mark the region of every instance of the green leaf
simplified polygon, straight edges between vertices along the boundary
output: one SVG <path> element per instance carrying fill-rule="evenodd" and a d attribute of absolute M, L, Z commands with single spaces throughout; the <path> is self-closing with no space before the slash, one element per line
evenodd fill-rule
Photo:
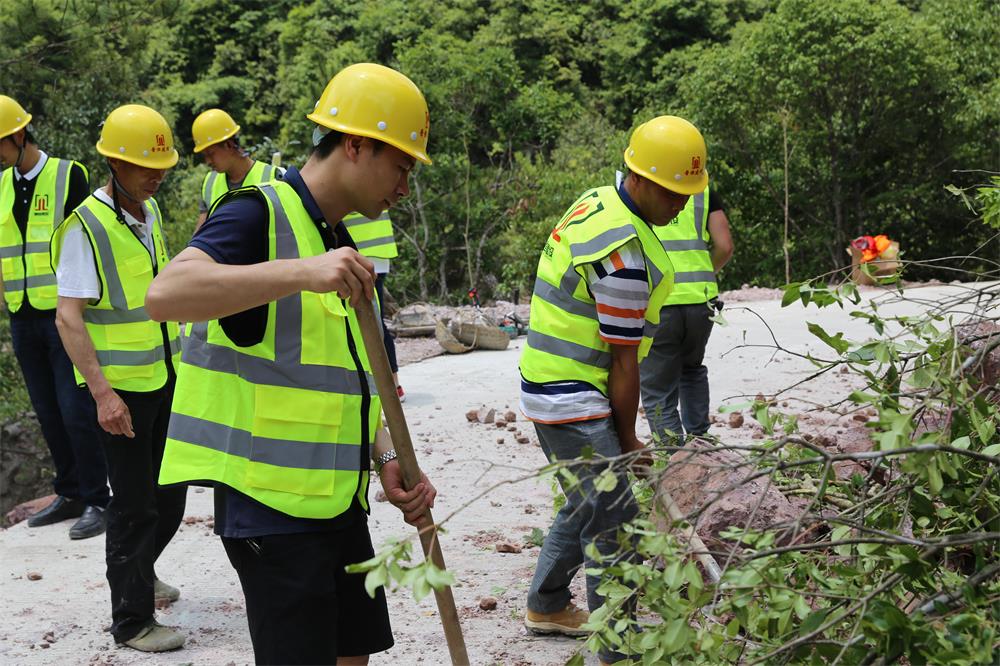
<path fill-rule="evenodd" d="M 988 456 L 1000 456 L 1000 444 L 994 444 L 984 448 L 981 453 Z"/>
<path fill-rule="evenodd" d="M 951 444 L 953 448 L 963 449 L 968 449 L 971 443 L 970 436 L 963 436 L 954 440 Z"/>
<path fill-rule="evenodd" d="M 451 572 L 439 568 L 431 562 L 428 562 L 426 574 L 427 582 L 435 589 L 439 590 L 454 584 L 455 580 L 454 576 Z"/>
<path fill-rule="evenodd" d="M 825 331 L 822 327 L 814 323 L 808 322 L 807 327 L 810 332 L 836 351 L 839 354 L 844 354 L 850 347 L 850 343 L 843 339 L 843 333 L 839 332 L 835 335 L 831 335 Z"/>
<path fill-rule="evenodd" d="M 366 576 L 364 582 L 366 591 L 370 598 L 374 599 L 378 588 L 385 585 L 388 580 L 388 569 L 385 567 L 379 567 L 371 570 Z"/>
<path fill-rule="evenodd" d="M 603 493 L 612 491 L 618 486 L 618 479 L 615 473 L 611 469 L 606 469 L 594 480 L 594 488 L 599 493 Z"/>
<path fill-rule="evenodd" d="M 688 635 L 690 631 L 685 617 L 681 617 L 675 619 L 669 623 L 663 633 L 663 641 L 661 644 L 664 650 L 665 654 L 671 654 L 681 649 L 687 642 Z"/>

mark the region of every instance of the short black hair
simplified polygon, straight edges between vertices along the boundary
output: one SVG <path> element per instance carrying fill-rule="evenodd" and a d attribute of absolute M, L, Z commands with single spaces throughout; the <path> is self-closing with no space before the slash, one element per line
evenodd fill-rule
<path fill-rule="evenodd" d="M 330 155 L 346 134 L 335 130 L 330 130 L 313 149 L 312 154 L 320 159 L 324 159 Z M 386 144 L 379 140 L 365 136 L 372 141 L 374 154 L 378 154 Z"/>
<path fill-rule="evenodd" d="M 30 130 L 26 127 L 22 129 L 24 129 L 24 144 L 30 143 L 37 146 L 37 142 Z M 3 141 L 7 139 L 14 141 L 14 136 L 15 132 L 2 137 Z"/>

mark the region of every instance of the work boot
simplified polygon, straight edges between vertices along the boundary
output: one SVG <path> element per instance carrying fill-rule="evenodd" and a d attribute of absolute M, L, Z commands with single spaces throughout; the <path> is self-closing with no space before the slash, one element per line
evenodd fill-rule
<path fill-rule="evenodd" d="M 180 596 L 180 590 L 156 578 L 154 581 L 154 603 L 160 605 L 177 601 Z"/>
<path fill-rule="evenodd" d="M 78 518 L 84 513 L 85 505 L 79 501 L 61 496 L 57 496 L 57 498 L 50 504 L 30 517 L 27 522 L 29 527 L 38 527 L 52 524 L 73 518 Z"/>
<path fill-rule="evenodd" d="M 69 537 L 74 540 L 83 539 L 99 535 L 106 531 L 106 517 L 103 509 L 95 506 L 87 506 L 81 516 L 69 530 Z"/>
<path fill-rule="evenodd" d="M 143 652 L 163 652 L 177 649 L 183 646 L 185 641 L 185 636 L 175 629 L 161 625 L 153 619 L 133 638 L 122 643 L 124 645 Z"/>
<path fill-rule="evenodd" d="M 529 609 L 526 612 L 524 623 L 527 628 L 537 634 L 548 634 L 557 633 L 569 636 L 586 636 L 590 632 L 580 627 L 589 620 L 589 613 L 576 607 L 571 601 L 563 610 L 553 613 L 537 613 Z"/>

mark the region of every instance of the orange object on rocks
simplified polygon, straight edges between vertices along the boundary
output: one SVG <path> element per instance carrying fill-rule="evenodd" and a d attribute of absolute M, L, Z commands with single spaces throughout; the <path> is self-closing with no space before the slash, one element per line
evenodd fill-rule
<path fill-rule="evenodd" d="M 852 240 L 847 251 L 852 256 L 852 264 L 851 279 L 858 284 L 872 285 L 878 283 L 877 277 L 887 277 L 892 276 L 899 270 L 899 263 L 897 259 L 899 252 L 899 243 L 891 240 L 885 235 L 881 234 L 876 236 L 864 235 Z M 860 270 L 860 265 L 873 262 L 871 268 L 864 271 Z"/>

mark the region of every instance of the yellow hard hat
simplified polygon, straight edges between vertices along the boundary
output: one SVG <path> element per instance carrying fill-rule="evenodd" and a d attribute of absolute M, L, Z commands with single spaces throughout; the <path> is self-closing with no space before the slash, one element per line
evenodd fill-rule
<path fill-rule="evenodd" d="M 121 106 L 112 111 L 104 122 L 100 138 L 96 146 L 98 152 L 105 157 L 115 158 L 141 166 L 156 169 L 169 169 L 178 163 L 178 154 L 174 147 L 174 142 L 171 129 L 164 117 L 156 111 L 144 105 L 129 104 Z"/>
<path fill-rule="evenodd" d="M 377 64 L 363 63 L 345 67 L 330 80 L 311 114 L 306 117 L 319 125 L 341 132 L 373 138 L 392 145 L 425 164 L 433 163 L 427 153 L 429 126 L 429 114 L 426 101 L 420 90 L 408 77 L 397 71 Z"/>
<path fill-rule="evenodd" d="M 0 95 L 0 139 L 14 133 L 27 126 L 32 119 L 32 115 L 28 113 L 17 101 L 10 97 L 5 95 Z"/>
<path fill-rule="evenodd" d="M 241 128 L 228 113 L 220 109 L 214 108 L 202 112 L 194 121 L 192 128 L 192 135 L 195 143 L 194 152 L 198 153 L 210 146 L 228 139 L 235 135 Z"/>
<path fill-rule="evenodd" d="M 632 134 L 629 145 L 624 154 L 624 160 L 630 170 L 669 190 L 684 195 L 693 195 L 702 192 L 708 185 L 708 174 L 706 170 L 707 149 L 703 136 L 697 128 L 689 122 L 677 116 L 659 116 L 639 126 Z"/>

